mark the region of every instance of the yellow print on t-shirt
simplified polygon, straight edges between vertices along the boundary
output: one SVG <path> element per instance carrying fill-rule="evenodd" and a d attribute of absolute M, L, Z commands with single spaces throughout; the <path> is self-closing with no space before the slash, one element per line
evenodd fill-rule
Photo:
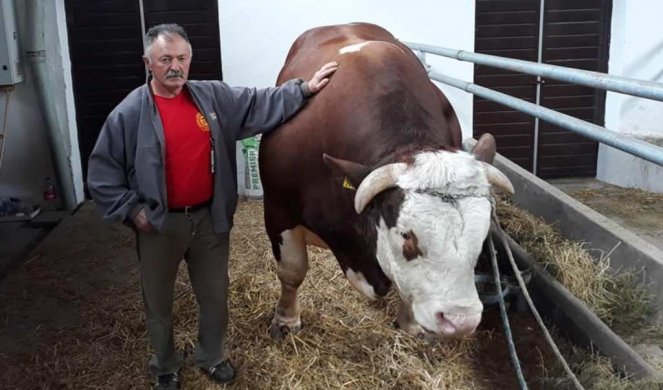
<path fill-rule="evenodd" d="M 200 130 L 201 129 L 203 131 L 209 131 L 209 127 L 208 123 L 203 115 L 199 112 L 197 112 L 196 117 L 196 123 Z"/>

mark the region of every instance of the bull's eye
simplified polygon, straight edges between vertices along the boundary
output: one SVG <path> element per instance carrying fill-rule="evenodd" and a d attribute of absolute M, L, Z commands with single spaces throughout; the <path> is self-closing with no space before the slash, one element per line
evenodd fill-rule
<path fill-rule="evenodd" d="M 402 247 L 403 255 L 408 262 L 418 257 L 423 256 L 421 249 L 418 246 L 418 239 L 415 233 L 410 230 L 410 231 L 400 233 L 404 240 Z"/>

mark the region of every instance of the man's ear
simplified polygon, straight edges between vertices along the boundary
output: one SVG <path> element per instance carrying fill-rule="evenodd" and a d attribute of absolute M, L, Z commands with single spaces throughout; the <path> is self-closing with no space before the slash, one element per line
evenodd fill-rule
<path fill-rule="evenodd" d="M 346 177 L 354 187 L 357 188 L 361 182 L 371 171 L 369 167 L 352 161 L 335 158 L 323 153 L 323 161 L 336 175 Z"/>
<path fill-rule="evenodd" d="M 145 55 L 142 56 L 142 57 L 145 67 L 149 69 L 150 62 L 149 58 Z"/>

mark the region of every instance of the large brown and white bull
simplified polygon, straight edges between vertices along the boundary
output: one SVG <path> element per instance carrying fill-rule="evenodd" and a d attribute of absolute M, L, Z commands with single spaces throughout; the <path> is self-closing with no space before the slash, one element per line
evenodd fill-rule
<path fill-rule="evenodd" d="M 264 192 L 265 223 L 272 247 L 282 288 L 270 329 L 271 336 L 278 337 L 302 327 L 297 292 L 308 270 L 306 244 L 331 249 L 350 283 L 371 299 L 385 295 L 393 282 L 403 302 L 397 321 L 400 327 L 410 333 L 430 332 L 447 337 L 458 337 L 472 333 L 479 324 L 483 308 L 474 283 L 474 269 L 489 229 L 491 210 L 491 185 L 513 193 L 511 182 L 491 164 L 496 149 L 492 136 L 482 137 L 472 153 L 462 152 L 460 125 L 450 103 L 428 77 L 424 68 L 410 50 L 380 26 L 359 23 L 316 28 L 303 33 L 293 44 L 277 82 L 299 77 L 307 79 L 327 61 L 337 61 L 338 69 L 324 89 L 310 100 L 306 108 L 293 119 L 263 138 L 260 150 L 260 169 Z"/>

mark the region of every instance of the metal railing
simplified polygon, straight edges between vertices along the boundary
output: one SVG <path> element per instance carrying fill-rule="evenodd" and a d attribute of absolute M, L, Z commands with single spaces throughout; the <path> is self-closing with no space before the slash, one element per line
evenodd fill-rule
<path fill-rule="evenodd" d="M 520 60 L 506 58 L 439 47 L 419 43 L 403 42 L 415 52 L 428 53 L 489 66 L 510 70 L 615 92 L 656 100 L 663 101 L 663 84 L 621 77 L 600 73 Z M 663 148 L 568 115 L 469 82 L 446 76 L 429 69 L 429 77 L 434 80 L 455 87 L 536 117 L 659 165 L 663 167 Z M 424 61 L 423 56 L 417 56 Z"/>

